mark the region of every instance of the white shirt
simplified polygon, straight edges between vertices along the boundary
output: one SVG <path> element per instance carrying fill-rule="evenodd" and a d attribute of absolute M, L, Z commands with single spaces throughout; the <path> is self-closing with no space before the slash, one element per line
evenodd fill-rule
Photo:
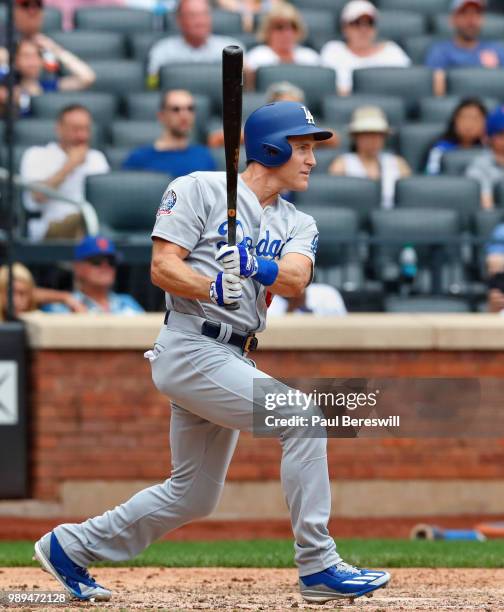
<path fill-rule="evenodd" d="M 395 42 L 389 41 L 384 43 L 380 51 L 372 55 L 364 57 L 359 56 L 353 53 L 343 41 L 330 41 L 323 46 L 321 53 L 321 60 L 323 65 L 334 69 L 337 73 L 337 86 L 339 90 L 351 92 L 353 87 L 353 71 L 357 69 L 376 67 L 406 67 L 411 65 L 411 60 L 406 54 Z"/>
<path fill-rule="evenodd" d="M 243 47 L 242 43 L 232 38 L 226 36 L 210 35 L 204 44 L 198 47 L 194 47 L 188 44 L 186 40 L 181 36 L 172 36 L 163 39 L 154 44 L 149 54 L 148 67 L 148 71 L 149 75 L 157 75 L 161 67 L 168 64 L 187 63 L 220 63 L 222 60 L 222 51 L 226 46 L 233 45 Z"/>
<path fill-rule="evenodd" d="M 306 289 L 306 296 L 305 303 L 308 310 L 312 314 L 320 316 L 343 316 L 347 314 L 347 310 L 340 292 L 330 285 L 319 283 L 312 283 Z M 288 300 L 281 296 L 275 295 L 268 310 L 268 317 L 273 316 L 281 316 L 287 313 L 288 309 Z M 295 313 L 305 313 L 308 311 L 302 310 L 296 310 Z"/>
<path fill-rule="evenodd" d="M 263 66 L 277 65 L 282 63 L 280 58 L 270 46 L 266 45 L 260 45 L 251 49 L 245 56 L 245 62 L 248 68 L 254 71 Z M 320 57 L 317 52 L 307 47 L 296 46 L 293 55 L 295 64 L 306 65 L 320 65 Z"/>
<path fill-rule="evenodd" d="M 44 146 L 33 146 L 26 150 L 22 156 L 20 172 L 22 178 L 26 181 L 43 181 L 51 177 L 62 168 L 67 158 L 66 154 L 58 143 L 54 142 Z M 23 194 L 23 202 L 26 209 L 31 212 L 40 212 L 42 217 L 29 220 L 28 227 L 28 234 L 32 239 L 37 240 L 43 239 L 51 222 L 57 222 L 78 211 L 74 205 L 53 198 L 41 203 L 35 201 L 31 192 L 26 189 Z M 84 200 L 85 178 L 90 175 L 106 173 L 110 170 L 108 162 L 102 152 L 90 149 L 87 154 L 86 160 L 65 178 L 57 189 L 63 196 L 77 200 Z"/>
<path fill-rule="evenodd" d="M 383 208 L 390 209 L 394 207 L 395 193 L 395 187 L 396 183 L 401 177 L 399 159 L 396 155 L 386 152 L 381 152 L 379 155 L 382 197 L 381 204 Z M 348 153 L 341 155 L 345 163 L 345 175 L 348 176 L 362 178 L 369 178 L 365 167 L 362 162 L 360 157 L 355 153 Z"/>

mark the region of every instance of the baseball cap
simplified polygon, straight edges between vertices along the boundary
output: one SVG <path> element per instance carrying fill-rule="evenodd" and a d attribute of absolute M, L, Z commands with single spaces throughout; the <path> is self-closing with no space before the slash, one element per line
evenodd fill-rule
<path fill-rule="evenodd" d="M 462 9 L 467 5 L 474 5 L 481 8 L 483 10 L 486 6 L 486 0 L 452 0 L 451 11 L 456 12 Z"/>
<path fill-rule="evenodd" d="M 117 257 L 117 252 L 114 243 L 107 238 L 100 236 L 86 236 L 80 243 L 76 245 L 74 253 L 74 259 L 77 261 L 82 261 L 89 258 L 101 255 Z"/>
<path fill-rule="evenodd" d="M 343 24 L 351 23 L 363 16 L 368 16 L 375 20 L 377 19 L 379 13 L 375 6 L 370 2 L 366 0 L 352 0 L 343 8 L 340 19 Z"/>
<path fill-rule="evenodd" d="M 495 109 L 488 115 L 487 120 L 487 134 L 491 137 L 503 132 L 504 132 L 504 104 Z"/>
<path fill-rule="evenodd" d="M 494 230 L 487 245 L 486 252 L 487 255 L 500 254 L 504 254 L 504 223 L 500 223 L 502 224 L 497 225 Z"/>
<path fill-rule="evenodd" d="M 349 128 L 350 133 L 388 133 L 390 129 L 387 119 L 381 108 L 373 106 L 363 106 L 356 109 L 353 114 Z"/>

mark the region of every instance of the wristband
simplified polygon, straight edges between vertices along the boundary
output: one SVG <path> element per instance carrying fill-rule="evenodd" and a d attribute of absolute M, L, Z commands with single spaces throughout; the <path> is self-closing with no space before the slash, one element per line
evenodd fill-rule
<path fill-rule="evenodd" d="M 256 257 L 258 271 L 254 274 L 253 278 L 265 286 L 270 286 L 275 282 L 279 272 L 279 268 L 277 263 L 273 260 L 265 259 Z"/>

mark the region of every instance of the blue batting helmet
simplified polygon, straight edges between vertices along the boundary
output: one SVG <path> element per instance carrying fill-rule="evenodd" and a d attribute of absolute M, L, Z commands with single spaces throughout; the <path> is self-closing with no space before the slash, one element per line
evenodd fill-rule
<path fill-rule="evenodd" d="M 247 163 L 254 161 L 268 167 L 277 167 L 287 162 L 291 157 L 292 149 L 287 139 L 291 136 L 313 135 L 315 140 L 326 140 L 332 137 L 332 132 L 317 128 L 312 115 L 307 107 L 297 102 L 282 101 L 265 105 L 254 111 L 248 118 L 245 124 L 244 133 Z"/>

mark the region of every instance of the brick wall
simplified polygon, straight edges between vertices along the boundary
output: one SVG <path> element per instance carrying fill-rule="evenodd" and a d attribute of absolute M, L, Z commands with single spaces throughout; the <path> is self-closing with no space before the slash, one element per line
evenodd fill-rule
<path fill-rule="evenodd" d="M 151 382 L 149 365 L 140 351 L 91 350 L 87 351 L 71 350 L 60 351 L 40 350 L 33 353 L 31 368 L 32 382 L 31 405 L 32 438 L 31 471 L 33 497 L 46 500 L 57 499 L 60 484 L 66 480 L 162 480 L 170 473 L 169 431 L 169 408 L 167 399 L 158 393 Z M 332 478 L 357 479 L 495 479 L 504 477 L 504 440 L 449 440 L 371 439 L 343 440 L 329 441 L 329 467 Z M 504 361 L 497 351 L 297 351 L 262 351 L 256 355 L 258 366 L 278 377 L 296 376 L 327 377 L 448 376 L 453 377 L 504 376 Z M 230 480 L 266 480 L 279 478 L 280 449 L 276 440 L 255 439 L 243 434 L 228 475 Z"/>

